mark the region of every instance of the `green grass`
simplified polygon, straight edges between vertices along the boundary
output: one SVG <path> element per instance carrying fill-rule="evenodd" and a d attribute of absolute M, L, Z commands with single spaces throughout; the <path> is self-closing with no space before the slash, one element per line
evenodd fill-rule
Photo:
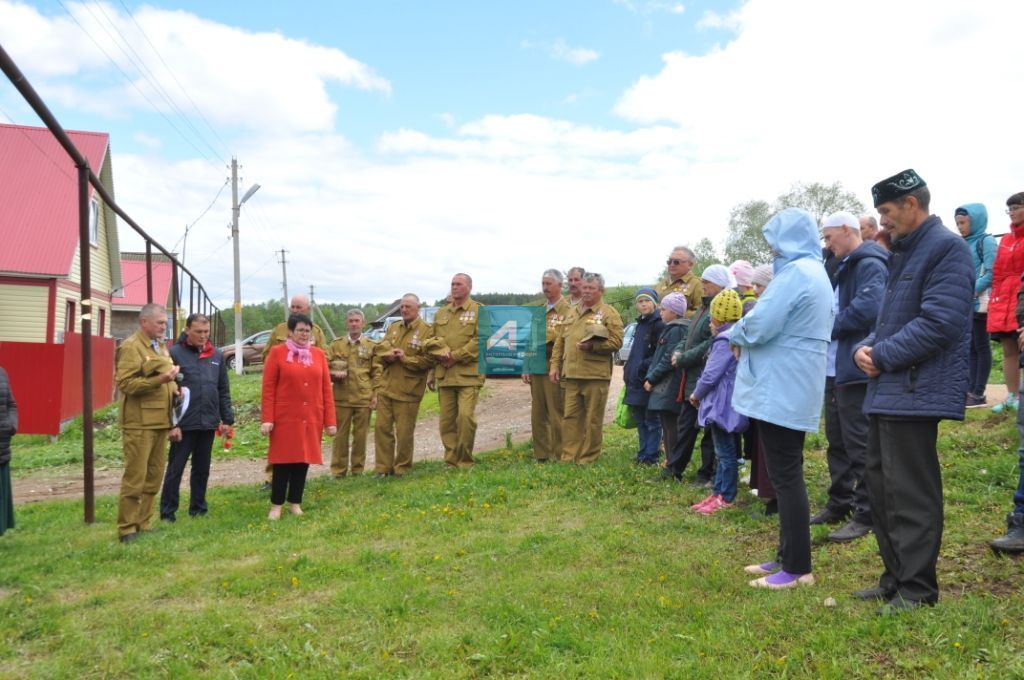
<path fill-rule="evenodd" d="M 873 605 L 851 600 L 848 591 L 874 584 L 881 568 L 872 538 L 846 545 L 826 544 L 824 527 L 814 529 L 815 587 L 777 593 L 751 590 L 741 566 L 772 556 L 777 522 L 758 516 L 759 503 L 741 487 L 740 507 L 707 518 L 686 510 L 702 493 L 689 486 L 646 483 L 652 472 L 629 464 L 636 433 L 609 428 L 604 457 L 594 466 L 535 465 L 526 447 L 486 453 L 471 472 L 445 472 L 441 463 L 420 463 L 401 481 L 315 479 L 307 490 L 305 517 L 266 522 L 267 498 L 249 486 L 211 489 L 209 518 L 179 521 L 124 547 L 115 541 L 115 498 L 100 498 L 97 525 L 82 526 L 80 502 L 49 502 L 18 507 L 18 527 L 0 540 L 0 606 L 5 642 L 0 648 L 0 677 L 26 677 L 331 677 L 729 678 L 1024 677 L 1023 562 L 991 555 L 984 542 L 999 533 L 1017 480 L 1017 437 L 1010 417 L 971 412 L 967 425 L 943 423 L 940 442 L 945 476 L 946 530 L 939 567 L 942 599 L 938 607 L 893 618 L 876 618 Z M 813 508 L 824 501 L 827 473 L 822 450 L 808 450 L 806 466 Z"/>
<path fill-rule="evenodd" d="M 16 453 L 12 460 L 12 475 L 19 477 L 44 469 L 50 474 L 78 474 L 82 465 L 82 418 L 75 418 L 61 435 L 54 440 L 47 436 L 37 435 L 15 435 L 12 445 Z M 230 449 L 224 449 L 217 438 L 213 451 L 214 460 L 233 458 L 260 459 L 266 457 L 267 439 L 259 434 L 260 403 L 262 372 L 251 372 L 240 376 L 230 373 L 233 408 L 236 420 L 235 435 Z M 120 430 L 117 426 L 118 409 L 116 402 L 94 413 L 94 458 L 97 469 L 120 467 L 123 460 Z M 439 412 L 437 393 L 427 390 L 419 409 L 419 417 L 423 418 Z"/>

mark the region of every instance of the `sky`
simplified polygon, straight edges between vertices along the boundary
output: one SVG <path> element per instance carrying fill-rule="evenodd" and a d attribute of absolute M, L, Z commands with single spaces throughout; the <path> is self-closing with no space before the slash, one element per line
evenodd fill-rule
<path fill-rule="evenodd" d="M 452 273 L 469 272 L 477 292 L 536 292 L 544 269 L 578 266 L 604 274 L 609 285 L 652 283 L 673 246 L 709 238 L 722 250 L 731 207 L 753 199 L 772 200 L 796 182 L 840 182 L 869 206 L 871 184 L 912 166 L 931 186 L 934 212 L 952 227 L 954 208 L 969 201 L 987 204 L 993 234 L 1006 231 L 1005 198 L 1024 189 L 1024 155 L 1019 151 L 1024 75 L 1024 3 L 1013 0 L 858 0 L 581 0 L 497 2 L 305 0 L 301 2 L 0 0 L 0 42 L 66 129 L 109 132 L 117 202 L 164 246 L 181 253 L 221 308 L 232 302 L 229 164 L 234 155 L 241 167 L 240 194 L 256 182 L 262 187 L 240 210 L 242 302 L 258 303 L 282 295 L 278 250 L 286 250 L 289 292 L 314 290 L 320 302 L 386 302 L 411 291 L 430 301 L 446 296 Z M 0 83 L 0 123 L 42 124 L 5 78 Z M 126 224 L 119 225 L 122 251 L 143 247 Z"/>

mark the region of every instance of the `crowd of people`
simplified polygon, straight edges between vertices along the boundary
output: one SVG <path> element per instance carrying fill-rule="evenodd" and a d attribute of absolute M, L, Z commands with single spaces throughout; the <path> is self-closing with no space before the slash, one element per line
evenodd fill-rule
<path fill-rule="evenodd" d="M 936 566 L 943 529 L 942 479 L 936 444 L 939 420 L 963 420 L 965 409 L 987 406 L 985 388 L 992 361 L 990 342 L 1001 342 L 1009 397 L 993 406 L 993 411 L 1017 410 L 1018 431 L 1024 442 L 1024 415 L 1018 410 L 1019 364 L 1024 318 L 1024 192 L 1006 200 L 1012 231 L 998 243 L 987 233 L 988 213 L 981 203 L 964 204 L 954 212 L 958 234 L 929 212 L 930 191 L 918 173 L 910 169 L 874 184 L 871 194 L 881 221 L 839 210 L 819 223 L 801 208 L 782 209 L 762 229 L 775 261 L 757 268 L 742 260 L 694 272 L 695 253 L 683 246 L 671 250 L 664 280 L 635 292 L 636 327 L 624 374 L 623 402 L 630 408 L 637 431 L 636 463 L 657 468 L 653 481 L 682 481 L 700 437 L 700 460 L 692 481 L 710 492 L 690 509 L 708 516 L 735 506 L 741 462 L 747 459 L 750 486 L 780 523 L 777 550 L 768 560 L 743 567 L 752 586 L 778 590 L 814 583 L 810 526 L 842 523 L 827 538 L 838 543 L 875 535 L 883 564 L 878 583 L 853 595 L 884 602 L 886 612 L 933 605 L 939 600 Z M 323 434 L 334 437 L 329 471 L 336 479 L 364 473 L 371 412 L 375 410 L 373 473 L 379 478 L 400 478 L 412 469 L 417 409 L 427 389 L 437 390 L 445 464 L 460 469 L 474 466 L 475 410 L 484 377 L 478 368 L 478 305 L 468 273 L 451 278 L 450 297 L 429 325 L 419 316 L 420 298 L 410 293 L 400 298 L 399 315 L 379 343 L 365 337 L 362 311 L 348 311 L 345 335 L 329 343 L 310 317 L 310 301 L 300 294 L 291 300 L 289 319 L 273 330 L 265 351 L 259 431 L 268 438 L 269 520 L 279 520 L 286 502 L 299 515 L 309 466 L 322 464 Z M 194 313 L 171 348 L 165 343 L 166 309 L 151 303 L 140 310 L 139 331 L 119 346 L 115 362 L 125 463 L 118 505 L 118 535 L 127 544 L 152 528 L 156 492 L 160 491 L 159 519 L 175 522 L 184 467 L 191 460 L 189 515 L 204 516 L 212 445 L 217 433 L 230 441 L 234 423 L 226 363 L 209 338 L 210 320 Z M 574 266 L 566 274 L 551 268 L 541 276 L 545 322 L 545 373 L 521 376 L 530 386 L 534 460 L 590 464 L 600 457 L 614 354 L 623 346 L 623 319 L 604 299 L 604 277 Z M 0 368 L 0 533 L 14 525 L 9 476 L 10 440 L 17 429 L 17 406 Z M 804 436 L 818 430 L 823 410 L 830 481 L 826 504 L 812 516 L 803 471 Z M 1021 475 L 1005 534 L 990 543 L 997 552 L 1024 553 L 1024 446 L 1020 447 Z"/>

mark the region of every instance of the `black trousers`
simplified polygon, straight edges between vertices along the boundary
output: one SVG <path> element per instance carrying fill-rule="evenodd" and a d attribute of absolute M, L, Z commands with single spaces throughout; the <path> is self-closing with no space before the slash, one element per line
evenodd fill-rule
<path fill-rule="evenodd" d="M 211 452 L 216 430 L 184 430 L 180 442 L 171 442 L 160 501 L 160 517 L 167 519 L 173 519 L 179 507 L 180 484 L 186 464 L 191 456 L 189 515 L 199 515 L 205 515 L 208 511 L 206 496 L 211 460 Z"/>
<path fill-rule="evenodd" d="M 825 400 L 825 431 L 828 442 L 827 459 L 831 483 L 828 492 L 827 507 L 839 513 L 852 512 L 854 521 L 871 526 L 872 520 L 867 489 L 864 479 L 864 468 L 869 426 L 869 419 L 862 409 L 867 387 L 866 383 L 851 384 L 836 386 L 833 378 L 828 378 L 826 383 Z"/>
<path fill-rule="evenodd" d="M 876 537 L 884 567 L 879 586 L 910 600 L 935 603 L 939 596 L 936 569 L 944 523 L 941 473 L 936 447 L 938 420 L 893 418 L 871 415 L 865 471 Z"/>
<path fill-rule="evenodd" d="M 273 464 L 271 484 L 271 504 L 276 505 L 283 505 L 286 499 L 291 504 L 301 504 L 309 466 L 307 463 Z"/>
<path fill-rule="evenodd" d="M 688 402 L 683 402 L 676 421 L 677 435 L 675 445 L 667 457 L 667 469 L 676 479 L 681 479 L 686 468 L 691 460 L 697 436 L 701 429 L 697 422 L 698 410 Z M 697 479 L 706 481 L 714 479 L 715 465 L 714 444 L 711 436 L 706 430 L 701 443 L 701 466 L 696 475 Z"/>
<path fill-rule="evenodd" d="M 757 421 L 757 431 L 762 443 L 768 473 L 777 495 L 779 522 L 779 542 L 776 560 L 781 563 L 783 570 L 793 574 L 804 574 L 812 572 L 808 498 L 803 473 L 803 448 L 805 433 L 764 421 Z"/>

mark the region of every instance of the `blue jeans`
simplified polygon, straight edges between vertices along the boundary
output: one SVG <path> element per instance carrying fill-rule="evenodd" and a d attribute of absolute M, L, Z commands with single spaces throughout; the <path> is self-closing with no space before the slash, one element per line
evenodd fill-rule
<path fill-rule="evenodd" d="M 642 463 L 658 463 L 662 436 L 661 424 L 658 412 L 650 410 L 645 406 L 630 406 L 636 423 L 639 442 L 639 447 L 635 462 Z"/>
<path fill-rule="evenodd" d="M 1018 408 L 1017 421 L 1017 427 L 1020 438 L 1020 446 L 1018 451 L 1020 472 L 1018 486 L 1014 495 L 1014 514 L 1024 514 L 1024 414 Z M 1024 400 L 1024 390 L 1021 390 L 1019 397 Z"/>
<path fill-rule="evenodd" d="M 737 494 L 738 466 L 737 436 L 733 433 L 724 431 L 712 423 L 708 423 L 706 429 L 711 431 L 715 447 L 715 451 L 718 461 L 716 469 L 713 487 L 713 494 L 721 496 L 727 502 L 733 502 Z"/>

